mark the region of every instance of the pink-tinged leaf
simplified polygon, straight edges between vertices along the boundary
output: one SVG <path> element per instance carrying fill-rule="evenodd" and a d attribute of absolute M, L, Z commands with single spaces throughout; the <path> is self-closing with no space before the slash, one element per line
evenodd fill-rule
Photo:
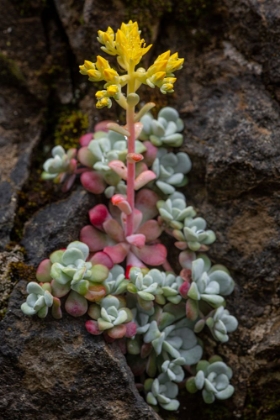
<path fill-rule="evenodd" d="M 71 286 L 68 284 L 63 285 L 59 283 L 55 280 L 52 280 L 51 284 L 53 297 L 54 296 L 60 298 L 66 295 L 71 290 Z"/>
<path fill-rule="evenodd" d="M 85 295 L 85 298 L 91 302 L 98 302 L 103 299 L 106 295 L 107 294 L 105 286 L 104 286 L 101 284 L 91 284 L 93 285 L 89 286 L 88 291 Z"/>
<path fill-rule="evenodd" d="M 181 296 L 185 299 L 187 299 L 187 295 L 190 288 L 190 283 L 188 281 L 184 281 L 180 287 L 179 288 L 179 292 Z"/>
<path fill-rule="evenodd" d="M 135 322 L 131 321 L 132 322 L 129 322 L 125 324 L 126 328 L 126 330 L 125 337 L 130 338 L 135 336 L 137 332 L 137 326 Z"/>
<path fill-rule="evenodd" d="M 134 122 L 135 138 L 138 139 L 141 133 L 143 128 L 143 124 L 140 122 L 136 122 L 135 124 Z"/>
<path fill-rule="evenodd" d="M 113 328 L 106 331 L 106 332 L 110 338 L 117 339 L 124 337 L 126 333 L 126 327 L 123 323 L 122 325 L 118 325 L 113 327 Z"/>
<path fill-rule="evenodd" d="M 114 265 L 113 261 L 111 259 L 108 255 L 103 252 L 98 252 L 94 254 L 89 260 L 93 265 L 97 264 L 101 264 L 106 266 L 108 269 L 112 269 Z"/>
<path fill-rule="evenodd" d="M 144 153 L 144 162 L 148 165 L 146 166 L 151 167 L 153 163 L 157 156 L 158 150 L 158 148 L 148 141 L 143 142 L 143 143 L 147 150 Z"/>
<path fill-rule="evenodd" d="M 151 266 L 155 266 L 162 265 L 164 262 L 167 256 L 167 250 L 164 245 L 160 244 L 156 244 L 152 245 L 146 245 L 142 248 L 137 248 L 133 246 L 132 250 L 135 255 L 146 264 Z"/>
<path fill-rule="evenodd" d="M 126 257 L 129 251 L 130 247 L 128 244 L 124 243 L 120 243 L 112 246 L 105 247 L 103 251 L 110 257 L 114 264 L 118 264 L 122 262 Z"/>
<path fill-rule="evenodd" d="M 125 241 L 125 237 L 124 232 L 122 228 L 119 223 L 115 220 L 113 219 L 111 219 L 104 222 L 103 227 L 108 236 L 118 243 L 120 242 L 124 242 Z"/>
<path fill-rule="evenodd" d="M 141 234 L 133 234 L 131 235 L 126 237 L 127 242 L 132 245 L 137 246 L 135 247 L 142 248 L 145 244 L 146 239 L 145 235 Z"/>
<path fill-rule="evenodd" d="M 52 316 L 56 319 L 60 319 L 62 318 L 61 303 L 60 299 L 57 297 L 53 297 L 52 314 Z"/>
<path fill-rule="evenodd" d="M 77 168 L 77 164 L 78 164 L 77 160 L 74 158 L 73 157 L 70 161 L 68 173 L 71 172 L 69 173 L 74 173 Z M 76 149 L 72 149 L 70 150 L 74 150 Z"/>
<path fill-rule="evenodd" d="M 120 194 L 115 194 L 111 199 L 111 201 L 113 205 L 118 207 L 121 211 L 127 215 L 130 215 L 132 211 L 130 205 L 124 196 Z"/>
<path fill-rule="evenodd" d="M 136 166 L 135 170 L 135 174 L 136 178 L 138 176 L 142 173 L 148 170 L 148 168 L 145 162 L 139 162 Z"/>
<path fill-rule="evenodd" d="M 149 220 L 139 227 L 138 232 L 139 233 L 143 234 L 146 238 L 146 243 L 153 241 L 158 238 L 161 234 L 163 230 L 159 225 L 157 221 L 155 220 Z"/>
<path fill-rule="evenodd" d="M 109 239 L 106 234 L 101 232 L 92 226 L 88 225 L 84 227 L 83 227 L 80 233 L 80 241 L 86 244 L 89 248 L 91 252 L 96 252 L 101 250 L 109 244 Z"/>
<path fill-rule="evenodd" d="M 76 161 L 77 149 L 75 148 L 71 148 L 67 151 L 67 155 L 69 159 L 74 160 Z"/>
<path fill-rule="evenodd" d="M 75 317 L 78 317 L 83 315 L 87 312 L 88 308 L 88 303 L 85 297 L 84 297 L 80 295 L 74 291 L 71 291 L 65 303 L 65 309 L 67 313 Z"/>
<path fill-rule="evenodd" d="M 76 178 L 76 174 L 71 174 L 73 175 L 68 176 L 63 184 L 62 188 L 62 192 L 66 192 L 70 190 L 73 185 Z"/>
<path fill-rule="evenodd" d="M 199 312 L 198 307 L 198 303 L 195 301 L 191 299 L 188 299 L 186 302 L 186 317 L 191 320 L 194 321 L 197 319 Z"/>
<path fill-rule="evenodd" d="M 183 268 L 192 269 L 192 262 L 196 259 L 196 255 L 194 252 L 188 251 L 184 251 L 179 254 L 179 260 L 180 264 Z"/>
<path fill-rule="evenodd" d="M 188 247 L 187 243 L 183 241 L 176 241 L 174 244 L 178 249 L 183 250 L 187 249 Z"/>
<path fill-rule="evenodd" d="M 83 173 L 82 174 L 80 179 L 82 184 L 86 190 L 94 194 L 100 194 L 105 190 L 106 186 L 106 184 L 100 174 L 94 171 L 87 171 Z"/>
<path fill-rule="evenodd" d="M 82 135 L 79 140 L 80 144 L 82 147 L 87 146 L 88 146 L 88 145 L 93 138 L 93 133 L 87 133 L 83 135 Z"/>
<path fill-rule="evenodd" d="M 100 131 L 107 132 L 109 131 L 108 124 L 113 123 L 115 122 L 111 120 L 104 120 L 99 122 L 95 125 L 94 130 L 96 132 Z"/>
<path fill-rule="evenodd" d="M 136 153 L 128 153 L 127 156 L 127 161 L 131 163 L 137 163 L 143 160 L 143 158 L 144 158 L 142 154 Z"/>
<path fill-rule="evenodd" d="M 99 335 L 103 332 L 98 329 L 98 325 L 97 321 L 89 320 L 85 323 L 86 330 L 91 334 L 94 335 Z"/>
<path fill-rule="evenodd" d="M 89 217 L 91 224 L 99 229 L 103 230 L 102 226 L 104 222 L 111 219 L 111 216 L 106 206 L 102 204 L 99 204 L 92 208 L 89 212 Z"/>
<path fill-rule="evenodd" d="M 147 268 L 142 261 L 135 256 L 132 252 L 129 252 L 127 256 L 127 262 L 126 260 L 127 266 L 127 270 L 128 268 L 129 267 L 134 267 L 143 268 Z M 129 275 L 127 276 L 126 274 L 126 278 L 129 278 Z M 129 274 L 129 272 L 127 273 Z"/>
<path fill-rule="evenodd" d="M 96 162 L 96 160 L 94 156 L 91 152 L 87 147 L 82 147 L 78 152 L 78 159 L 82 165 L 92 168 L 93 166 Z"/>
<path fill-rule="evenodd" d="M 137 209 L 134 209 L 133 214 L 133 232 L 136 232 L 138 229 L 142 221 L 143 216 L 141 212 Z M 124 229 L 125 232 L 126 230 L 126 216 L 123 212 L 121 215 L 122 219 L 122 225 Z"/>
<path fill-rule="evenodd" d="M 143 222 L 152 219 L 156 216 L 158 215 L 158 209 L 156 205 L 156 204 L 158 200 L 159 202 L 160 198 L 154 191 L 147 189 L 142 189 L 136 194 L 135 207 L 141 211 L 143 215 Z"/>
<path fill-rule="evenodd" d="M 121 214 L 122 214 L 120 210 L 109 201 L 108 206 L 110 213 L 113 219 L 117 220 L 120 224 L 121 222 Z"/>
<path fill-rule="evenodd" d="M 114 160 L 110 162 L 109 161 L 108 165 L 111 169 L 119 175 L 122 179 L 126 180 L 127 178 L 127 168 L 125 164 L 122 161 L 118 160 Z"/>
<path fill-rule="evenodd" d="M 128 131 L 127 126 L 121 126 L 118 124 L 114 122 L 112 122 L 108 124 L 109 131 L 110 130 L 114 131 L 124 136 L 130 136 L 130 132 Z"/>
<path fill-rule="evenodd" d="M 52 264 L 50 260 L 51 259 L 46 259 L 42 261 L 41 262 L 38 267 L 36 273 L 36 278 L 38 282 L 49 282 L 53 279 L 52 278 L 50 274 Z"/>
<path fill-rule="evenodd" d="M 182 277 L 185 282 L 189 282 L 190 284 L 192 277 L 192 270 L 187 268 L 183 268 L 180 272 L 180 277 Z"/>

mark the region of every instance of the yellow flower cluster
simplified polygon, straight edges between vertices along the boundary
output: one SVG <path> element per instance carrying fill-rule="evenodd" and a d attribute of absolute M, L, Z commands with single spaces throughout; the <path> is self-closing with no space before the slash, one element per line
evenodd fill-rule
<path fill-rule="evenodd" d="M 173 72 L 182 68 L 184 60 L 183 58 L 178 58 L 178 53 L 174 53 L 173 55 L 170 55 L 170 49 L 157 58 L 152 66 L 149 67 L 145 75 L 146 79 L 144 82 L 153 88 L 156 86 L 160 88 L 161 92 L 165 94 L 174 92 L 173 87 L 176 80 L 177 80 L 174 76 Z"/>
<path fill-rule="evenodd" d="M 140 38 L 140 33 L 137 22 L 128 21 L 130 22 L 128 24 L 122 23 L 121 27 L 115 35 L 113 30 L 109 27 L 106 32 L 98 31 L 98 41 L 105 46 L 100 48 L 107 53 L 111 55 L 117 55 L 119 64 L 126 70 L 128 71 L 134 68 L 141 60 L 143 56 L 148 52 L 152 45 L 146 47 L 145 40 Z"/>
<path fill-rule="evenodd" d="M 105 85 L 106 90 L 99 91 L 96 93 L 97 103 L 97 108 L 110 107 L 112 106 L 112 102 L 110 98 L 118 99 L 120 93 L 121 87 L 121 79 L 117 71 L 110 67 L 109 62 L 101 56 L 97 56 L 96 64 L 86 60 L 83 65 L 79 66 L 81 74 L 88 75 L 90 81 L 95 82 L 101 81 L 103 80 L 107 82 Z"/>
<path fill-rule="evenodd" d="M 113 104 L 110 98 L 117 100 L 121 105 L 125 107 L 125 98 L 121 92 L 121 88 L 129 83 L 131 92 L 131 86 L 134 86 L 134 93 L 142 83 L 146 84 L 153 88 L 157 85 L 163 94 L 172 93 L 176 79 L 173 72 L 182 68 L 184 59 L 178 57 L 178 53 L 171 55 L 169 50 L 161 54 L 147 70 L 139 67 L 135 72 L 135 66 L 140 63 L 143 56 L 148 52 L 152 45 L 146 46 L 144 39 L 141 39 L 137 22 L 129 21 L 127 24 L 123 23 L 116 33 L 109 27 L 106 32 L 98 31 L 98 41 L 103 45 L 101 49 L 110 55 L 116 56 L 120 66 L 127 71 L 127 74 L 121 76 L 112 68 L 107 60 L 100 56 L 97 56 L 96 64 L 86 60 L 80 67 L 80 71 L 83 75 L 87 75 L 90 81 L 96 82 L 104 80 L 107 83 L 103 86 L 106 90 L 96 92 L 97 103 L 96 107 L 101 108 L 105 106 L 109 107 Z"/>

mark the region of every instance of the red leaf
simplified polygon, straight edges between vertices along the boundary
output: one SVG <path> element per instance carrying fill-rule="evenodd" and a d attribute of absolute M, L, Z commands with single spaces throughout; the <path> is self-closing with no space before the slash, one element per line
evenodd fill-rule
<path fill-rule="evenodd" d="M 132 249 L 133 253 L 141 260 L 146 264 L 148 265 L 155 266 L 162 265 L 164 262 L 167 256 L 167 251 L 164 245 L 160 244 L 155 244 L 153 245 L 146 245 L 142 248 L 140 249 L 133 246 Z"/>

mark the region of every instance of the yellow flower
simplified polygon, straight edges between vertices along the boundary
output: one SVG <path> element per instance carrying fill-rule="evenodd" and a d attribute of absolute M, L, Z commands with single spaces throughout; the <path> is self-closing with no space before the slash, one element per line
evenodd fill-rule
<path fill-rule="evenodd" d="M 103 73 L 105 69 L 111 68 L 110 67 L 110 65 L 108 61 L 101 56 L 97 56 L 96 66 L 98 70 L 102 72 Z"/>
<path fill-rule="evenodd" d="M 168 93 L 172 93 L 174 92 L 173 87 L 174 87 L 172 83 L 165 83 L 160 87 L 160 91 L 164 94 Z"/>
<path fill-rule="evenodd" d="M 101 91 L 97 91 L 95 95 L 97 99 L 96 107 L 98 108 L 102 108 L 107 106 L 109 109 L 112 105 L 112 102 L 108 96 L 106 89 Z"/>
<path fill-rule="evenodd" d="M 87 71 L 87 75 L 89 76 L 89 80 L 95 82 L 103 80 L 103 78 L 101 72 L 95 69 L 92 69 Z"/>
<path fill-rule="evenodd" d="M 117 53 L 120 57 L 119 62 L 128 70 L 132 67 L 134 68 L 141 60 L 143 56 L 148 52 L 152 45 L 146 47 L 145 40 L 140 38 L 140 33 L 137 22 L 132 23 L 131 19 L 128 24 L 122 23 L 121 28 L 117 31 L 116 38 L 116 47 Z"/>
<path fill-rule="evenodd" d="M 104 32 L 100 30 L 98 31 L 98 35 L 97 39 L 100 43 L 104 45 L 101 48 L 103 51 L 111 55 L 116 55 L 117 53 L 115 46 L 115 34 L 111 27 L 108 27 L 107 31 L 105 32 Z"/>
<path fill-rule="evenodd" d="M 97 101 L 96 106 L 99 110 L 100 109 L 104 107 L 108 107 L 109 109 L 112 105 L 112 101 L 109 98 L 105 97 Z"/>
<path fill-rule="evenodd" d="M 95 95 L 98 100 L 99 100 L 105 96 L 107 92 L 106 90 L 101 90 L 103 91 L 97 91 Z"/>
<path fill-rule="evenodd" d="M 119 87 L 116 85 L 111 85 L 107 87 L 107 91 L 108 95 L 114 97 L 114 96 L 118 96 L 119 92 Z"/>
<path fill-rule="evenodd" d="M 81 74 L 85 75 L 89 74 L 87 72 L 92 69 L 95 69 L 95 64 L 89 61 L 85 60 L 84 63 L 84 65 L 80 65 L 79 68 L 80 68 L 80 72 Z"/>
<path fill-rule="evenodd" d="M 109 82 L 110 81 L 117 81 L 119 79 L 119 75 L 118 74 L 114 69 L 110 68 L 106 68 L 103 73 L 104 79 L 104 80 Z"/>
<path fill-rule="evenodd" d="M 168 62 L 166 68 L 166 72 L 168 73 L 172 73 L 177 70 L 179 70 L 182 68 L 184 60 L 183 58 L 178 58 L 178 53 L 174 53 L 173 56 L 172 54 L 168 60 Z"/>

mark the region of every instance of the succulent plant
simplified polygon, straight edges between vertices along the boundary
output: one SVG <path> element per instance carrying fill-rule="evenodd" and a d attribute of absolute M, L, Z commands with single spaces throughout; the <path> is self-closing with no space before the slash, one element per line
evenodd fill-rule
<path fill-rule="evenodd" d="M 181 366 L 185 365 L 185 359 L 181 357 L 171 360 L 167 360 L 162 364 L 161 369 L 163 373 L 166 373 L 170 381 L 179 382 L 180 382 L 184 379 L 185 375 L 184 371 Z"/>
<path fill-rule="evenodd" d="M 100 131 L 93 134 L 93 138 L 87 146 L 81 148 L 79 152 L 79 160 L 85 165 L 93 169 L 98 173 L 109 187 L 105 189 L 102 183 L 103 189 L 107 197 L 111 197 L 116 193 L 126 194 L 126 187 L 120 176 L 109 166 L 110 162 L 115 160 L 125 162 L 127 155 L 127 141 L 124 135 L 111 131 L 105 132 Z M 96 176 L 89 172 L 86 172 L 82 175 L 81 180 L 84 186 L 91 191 L 95 193 L 96 184 L 99 182 Z M 146 148 L 141 141 L 136 141 L 136 153 L 142 153 L 146 151 Z"/>
<path fill-rule="evenodd" d="M 203 300 L 210 304 L 211 306 L 216 307 L 223 305 L 225 299 L 221 296 L 226 296 L 232 292 L 234 287 L 234 283 L 226 268 L 221 265 L 214 265 L 211 269 L 211 263 L 208 257 L 202 255 L 201 257 L 192 262 L 192 281 L 191 286 L 188 292 L 188 297 L 196 301 Z"/>
<path fill-rule="evenodd" d="M 124 268 L 119 265 L 115 265 L 110 271 L 108 276 L 103 283 L 105 287 L 108 294 L 112 295 L 116 295 L 121 294 L 125 292 L 127 288 L 128 282 L 124 274 Z"/>
<path fill-rule="evenodd" d="M 204 251 L 208 249 L 207 246 L 213 243 L 216 239 L 215 233 L 211 230 L 205 230 L 206 226 L 206 221 L 200 217 L 194 218 L 191 216 L 184 218 L 184 226 L 182 231 L 175 229 L 173 232 L 173 236 L 178 240 L 175 244 L 179 249 L 183 250 L 187 248 L 193 251 L 197 251 L 199 250 Z"/>
<path fill-rule="evenodd" d="M 196 255 L 196 251 L 204 252 L 215 239 L 214 231 L 206 230 L 206 220 L 196 216 L 196 212 L 176 189 L 186 185 L 191 163 L 189 156 L 181 151 L 175 155 L 168 148 L 181 146 L 183 142 L 183 123 L 177 111 L 170 107 L 162 109 L 155 120 L 149 112 L 155 105 L 152 101 L 135 111 L 141 100 L 137 92 L 141 84 L 159 88 L 163 94 L 172 93 L 176 79 L 174 72 L 182 68 L 184 60 L 169 50 L 161 54 L 148 69 L 138 66 L 150 48 L 141 37 L 137 22 L 122 23 L 116 34 L 110 26 L 105 32 L 98 31 L 98 40 L 102 45 L 102 50 L 112 56 L 116 56 L 120 73 L 102 56 L 96 55 L 96 62 L 85 61 L 79 71 L 93 82 L 103 82 L 102 88 L 96 94 L 96 108 L 111 107 L 113 99 L 126 111 L 126 122 L 123 126 L 111 121 L 102 121 L 95 126 L 95 132 L 86 134 L 80 138 L 80 147 L 76 161 L 76 148 L 67 152 L 59 145 L 52 150 L 52 157 L 45 162 L 43 178 L 63 182 L 62 190 L 68 190 L 78 174 L 85 189 L 94 194 L 105 194 L 105 204 L 98 204 L 89 211 L 90 224 L 81 230 L 80 241 L 71 242 L 66 249 L 57 250 L 39 264 L 36 274 L 38 283 L 30 282 L 27 287 L 28 297 L 21 307 L 24 314 L 45 317 L 49 307 L 55 320 L 62 318 L 61 303 L 69 314 L 75 317 L 88 316 L 85 326 L 89 334 L 102 335 L 108 344 L 116 340 L 134 373 L 142 382 L 148 403 L 155 408 L 159 405 L 166 410 L 178 410 L 179 402 L 176 397 L 186 372 L 197 372 L 186 384 L 191 393 L 201 389 L 204 400 L 209 403 L 216 399 L 226 399 L 234 392 L 229 382 L 231 371 L 223 362 L 213 359 L 202 361 L 202 340 L 196 336 L 207 325 L 215 339 L 221 342 L 228 341 L 228 333 L 235 330 L 238 321 L 226 311 L 224 297 L 233 291 L 234 283 L 226 268 L 220 265 L 211 266 L 210 260 L 203 254 Z M 179 260 L 182 270 L 176 274 L 167 258 L 167 249 L 159 239 L 163 231 L 177 239 L 175 245 L 180 251 Z M 104 196 L 96 201 L 103 203 Z M 207 343 L 207 351 L 212 343 Z"/>
<path fill-rule="evenodd" d="M 158 147 L 163 145 L 164 146 L 180 147 L 183 142 L 183 135 L 178 132 L 183 131 L 183 121 L 179 117 L 178 112 L 173 108 L 169 107 L 165 107 L 159 112 L 157 121 L 154 119 L 151 114 L 147 114 L 141 118 L 141 122 L 143 125 L 143 129 L 140 136 L 140 140 L 150 140 L 154 145 Z"/>
<path fill-rule="evenodd" d="M 92 318 L 97 320 L 95 321 L 86 321 L 86 327 L 89 332 L 95 335 L 100 334 L 105 331 L 112 338 L 120 338 L 126 335 L 131 337 L 131 331 L 127 331 L 127 326 L 124 324 L 134 324 L 129 326 L 134 336 L 136 333 L 136 325 L 133 323 L 131 323 L 133 317 L 131 311 L 122 304 L 120 299 L 112 295 L 108 295 L 100 301 L 100 307 L 96 304 L 92 304 L 90 310 L 89 308 L 89 313 Z"/>
<path fill-rule="evenodd" d="M 131 283 L 128 286 L 128 291 L 132 293 L 136 293 L 140 300 L 149 301 L 154 300 L 157 294 L 162 294 L 162 292 L 157 281 L 159 270 L 154 270 L 156 271 L 151 270 L 146 274 L 142 273 L 141 269 L 136 267 L 130 270 L 130 279 Z"/>
<path fill-rule="evenodd" d="M 51 179 L 55 178 L 60 174 L 66 173 L 68 172 L 72 172 L 75 168 L 74 162 L 72 160 L 76 154 L 76 149 L 71 149 L 66 153 L 62 146 L 55 146 L 52 151 L 53 158 L 49 158 L 43 165 L 44 171 L 42 174 L 42 179 Z"/>
<path fill-rule="evenodd" d="M 235 331 L 238 325 L 237 319 L 233 316 L 229 314 L 229 311 L 225 309 L 221 305 L 213 314 L 207 318 L 206 323 L 212 333 L 214 338 L 218 341 L 223 342 L 227 342 L 229 338 L 227 333 Z"/>
<path fill-rule="evenodd" d="M 191 168 L 191 162 L 188 155 L 184 152 L 180 152 L 176 154 L 172 153 L 168 153 L 167 149 L 161 147 L 158 151 L 157 157 L 154 161 L 152 165 L 152 171 L 156 174 L 156 178 L 155 183 L 157 186 L 164 194 L 169 195 L 175 192 L 175 187 L 181 187 L 187 184 L 187 177 L 184 175 L 189 172 Z"/>
<path fill-rule="evenodd" d="M 49 284 L 50 283 L 46 283 L 41 286 L 35 282 L 30 282 L 27 286 L 27 291 L 29 294 L 26 300 L 26 302 L 21 305 L 21 309 L 25 315 L 33 315 L 37 313 L 40 318 L 44 318 L 48 315 L 48 310 L 53 304 L 53 297 L 51 293 L 50 294 L 51 288 Z"/>
<path fill-rule="evenodd" d="M 234 391 L 234 388 L 229 382 L 232 376 L 232 371 L 224 362 L 220 361 L 208 362 L 204 360 L 199 362 L 196 368 L 197 373 L 195 377 L 189 378 L 186 383 L 187 390 L 192 393 L 198 390 L 202 390 L 202 394 L 203 398 L 206 403 L 213 403 L 215 399 L 223 400 L 231 397 Z"/>
<path fill-rule="evenodd" d="M 184 218 L 191 218 L 195 216 L 196 212 L 191 205 L 187 207 L 186 202 L 184 195 L 178 192 L 174 192 L 166 201 L 160 200 L 156 203 L 160 214 L 160 218 L 159 220 L 164 222 L 168 226 L 174 229 L 182 229 L 184 225 Z"/>
<path fill-rule="evenodd" d="M 149 270 L 149 276 L 151 276 L 161 289 L 161 293 L 159 293 L 161 300 L 156 300 L 161 304 L 165 304 L 166 300 L 175 304 L 177 304 L 181 301 L 182 297 L 180 294 L 180 288 L 184 281 L 180 276 L 177 276 L 171 273 L 160 271 L 156 269 Z"/>
<path fill-rule="evenodd" d="M 178 394 L 179 388 L 175 383 L 170 381 L 166 373 L 162 373 L 155 379 L 147 379 L 145 382 L 144 387 L 146 394 L 146 399 L 147 403 L 153 406 L 159 405 L 166 410 L 173 411 L 177 410 L 179 406 L 179 402 L 175 399 Z"/>
<path fill-rule="evenodd" d="M 202 354 L 202 350 L 193 331 L 189 328 L 184 326 L 184 322 L 178 322 L 167 327 L 161 332 L 158 328 L 156 321 L 152 321 L 147 331 L 144 335 L 144 342 L 147 343 L 151 342 L 157 355 L 159 355 L 163 352 L 165 352 L 174 359 L 183 357 L 185 361 L 184 365 L 192 365 L 198 362 L 201 358 Z"/>
<path fill-rule="evenodd" d="M 50 259 L 52 263 L 50 274 L 54 281 L 54 287 L 58 289 L 62 286 L 68 288 L 68 292 L 71 289 L 82 295 L 86 295 L 89 291 L 91 286 L 96 283 L 101 283 L 108 277 L 108 268 L 101 264 L 94 265 L 90 262 L 86 261 L 89 255 L 89 249 L 87 245 L 76 240 L 68 245 L 65 251 L 56 251 L 50 255 Z"/>
<path fill-rule="evenodd" d="M 134 230 L 133 235 L 125 236 L 124 229 L 126 221 L 124 216 L 120 222 L 112 217 L 112 216 L 104 205 L 98 205 L 89 211 L 91 222 L 93 226 L 88 225 L 83 228 L 80 235 L 81 241 L 87 244 L 91 252 L 98 254 L 99 258 L 105 258 L 110 269 L 115 264 L 120 264 L 126 257 L 133 261 L 132 265 L 139 266 L 139 261 L 143 261 L 144 264 L 153 265 L 160 265 L 165 261 L 166 255 L 166 248 L 161 244 L 155 243 L 156 239 L 161 235 L 162 229 L 156 220 L 151 220 L 145 221 L 145 217 L 150 214 L 156 214 L 157 210 L 153 211 L 153 205 L 146 211 L 147 203 L 151 203 L 149 196 L 149 190 L 146 190 L 146 206 L 139 206 L 145 211 L 134 209 L 133 215 L 134 217 Z"/>

